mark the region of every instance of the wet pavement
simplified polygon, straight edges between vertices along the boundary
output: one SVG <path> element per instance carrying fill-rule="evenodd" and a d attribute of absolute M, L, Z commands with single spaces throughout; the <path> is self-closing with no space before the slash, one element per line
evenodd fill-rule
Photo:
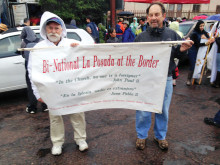
<path fill-rule="evenodd" d="M 49 127 L 48 112 L 39 112 L 35 114 L 29 114 L 25 112 L 27 101 L 26 89 L 13 92 L 8 92 L 0 95 L 0 165 L 38 165 L 40 164 L 45 165 L 49 164 L 58 165 L 107 165 L 111 164 L 116 165 L 130 165 L 147 164 L 158 165 L 162 164 L 167 165 L 189 165 L 193 164 L 210 165 L 220 165 L 220 128 L 207 125 L 203 122 L 204 117 L 213 117 L 220 107 L 220 89 L 210 87 L 208 79 L 204 79 L 202 85 L 196 85 L 188 87 L 184 84 L 187 76 L 187 69 L 185 67 L 180 69 L 180 76 L 177 81 L 177 85 L 174 90 L 170 111 L 169 127 L 167 137 L 169 144 L 169 151 L 162 151 L 153 140 L 153 127 L 151 127 L 146 147 L 143 151 L 137 150 L 135 147 L 136 134 L 135 129 L 135 111 L 123 109 L 107 109 L 99 111 L 86 112 L 87 132 L 87 141 L 89 146 L 89 150 L 85 152 L 80 152 L 73 140 L 73 133 L 72 128 L 67 115 L 64 118 L 66 129 L 66 139 L 63 150 L 63 154 L 59 156 L 54 156 L 50 154 L 51 143 L 49 133 Z"/>

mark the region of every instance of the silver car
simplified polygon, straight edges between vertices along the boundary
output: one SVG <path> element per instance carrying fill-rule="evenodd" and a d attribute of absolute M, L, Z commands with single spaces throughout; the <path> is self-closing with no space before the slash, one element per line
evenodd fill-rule
<path fill-rule="evenodd" d="M 190 36 L 196 25 L 198 21 L 185 21 L 187 22 L 183 22 L 179 24 L 179 32 L 180 30 L 183 34 L 185 39 L 189 37 L 190 37 Z M 210 25 L 215 23 L 217 21 L 215 20 L 201 20 L 204 21 L 205 25 L 204 29 L 208 32 L 210 31 Z"/>
<path fill-rule="evenodd" d="M 21 42 L 20 36 L 22 28 L 13 28 L 15 29 L 10 29 L 4 33 L 0 35 L 0 72 L 1 70 L 0 77 L 0 92 L 3 92 L 26 88 L 25 75 L 25 69 L 24 65 L 25 61 L 21 54 L 16 49 L 20 48 Z M 94 40 L 93 39 L 85 30 L 81 29 L 67 29 L 67 38 L 74 39 L 79 41 L 85 44 L 94 44 Z M 30 27 L 34 30 L 38 37 L 40 37 L 39 32 L 39 27 Z"/>

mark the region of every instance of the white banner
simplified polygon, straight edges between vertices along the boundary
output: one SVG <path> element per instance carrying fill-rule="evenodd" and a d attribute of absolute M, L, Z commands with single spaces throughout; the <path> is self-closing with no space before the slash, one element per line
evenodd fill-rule
<path fill-rule="evenodd" d="M 200 79 L 200 77 L 202 69 L 204 63 L 204 59 L 207 51 L 207 46 L 203 46 L 201 47 L 200 47 L 197 53 L 197 57 L 194 70 L 193 74 L 193 78 L 198 79 Z M 205 39 L 201 39 L 201 41 L 199 42 L 204 43 L 208 41 L 209 40 Z"/>
<path fill-rule="evenodd" d="M 157 44 L 151 45 L 134 43 L 136 44 L 120 44 L 116 45 L 108 44 L 84 45 L 80 45 L 73 48 L 69 47 L 35 50 L 32 53 L 32 80 L 37 87 L 41 97 L 49 107 L 51 113 L 55 115 L 62 115 L 87 111 L 101 109 L 118 108 L 122 108 L 134 110 L 140 110 L 161 113 L 168 71 L 171 49 L 170 44 Z"/>

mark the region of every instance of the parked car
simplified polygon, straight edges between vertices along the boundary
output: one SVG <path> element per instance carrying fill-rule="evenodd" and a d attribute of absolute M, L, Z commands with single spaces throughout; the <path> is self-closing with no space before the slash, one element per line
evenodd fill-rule
<path fill-rule="evenodd" d="M 21 55 L 16 49 L 20 48 L 21 42 L 20 36 L 22 28 L 20 27 L 18 28 L 14 28 L 7 31 L 1 34 L 0 35 L 0 72 L 1 70 L 0 77 L 0 92 L 3 92 L 26 88 L 25 75 L 24 59 Z M 82 29 L 67 29 L 67 38 L 74 39 L 79 41 L 85 44 L 93 44 L 94 42 L 93 38 L 84 30 Z M 37 27 L 30 27 L 34 30 L 38 37 L 40 37 L 39 30 L 39 26 L 35 26 Z"/>
<path fill-rule="evenodd" d="M 189 37 L 190 37 L 190 36 L 196 25 L 198 21 L 199 20 L 194 20 L 196 21 L 186 21 L 179 24 L 179 32 L 180 30 L 183 34 L 185 39 Z M 217 21 L 215 20 L 202 20 L 205 22 L 205 26 L 204 28 L 208 33 L 210 30 L 210 25 L 215 23 Z"/>

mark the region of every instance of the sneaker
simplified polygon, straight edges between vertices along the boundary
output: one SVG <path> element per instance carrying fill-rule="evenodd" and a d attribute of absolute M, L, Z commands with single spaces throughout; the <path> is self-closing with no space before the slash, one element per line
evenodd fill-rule
<path fill-rule="evenodd" d="M 209 118 L 205 117 L 204 120 L 205 123 L 209 125 L 213 125 L 217 127 L 220 127 L 220 124 L 216 123 L 214 120 L 214 118 Z"/>
<path fill-rule="evenodd" d="M 80 152 L 81 151 L 84 151 L 88 149 L 88 145 L 85 140 L 77 140 L 76 143 L 79 147 Z"/>
<path fill-rule="evenodd" d="M 187 80 L 186 85 L 189 86 L 191 85 L 191 81 L 189 80 Z"/>
<path fill-rule="evenodd" d="M 31 114 L 35 114 L 37 110 L 38 109 L 34 108 L 26 107 L 26 112 Z"/>
<path fill-rule="evenodd" d="M 168 141 L 166 139 L 162 140 L 159 140 L 155 137 L 154 139 L 157 143 L 160 149 L 165 150 L 167 150 L 169 145 L 168 146 Z"/>
<path fill-rule="evenodd" d="M 44 103 L 41 104 L 42 110 L 41 108 L 42 112 L 50 111 L 49 110 L 46 104 Z"/>
<path fill-rule="evenodd" d="M 62 146 L 53 146 L 51 151 L 52 155 L 61 155 L 62 153 Z"/>
<path fill-rule="evenodd" d="M 141 139 L 137 138 L 136 143 L 136 148 L 140 150 L 143 150 L 145 147 L 146 139 Z"/>

